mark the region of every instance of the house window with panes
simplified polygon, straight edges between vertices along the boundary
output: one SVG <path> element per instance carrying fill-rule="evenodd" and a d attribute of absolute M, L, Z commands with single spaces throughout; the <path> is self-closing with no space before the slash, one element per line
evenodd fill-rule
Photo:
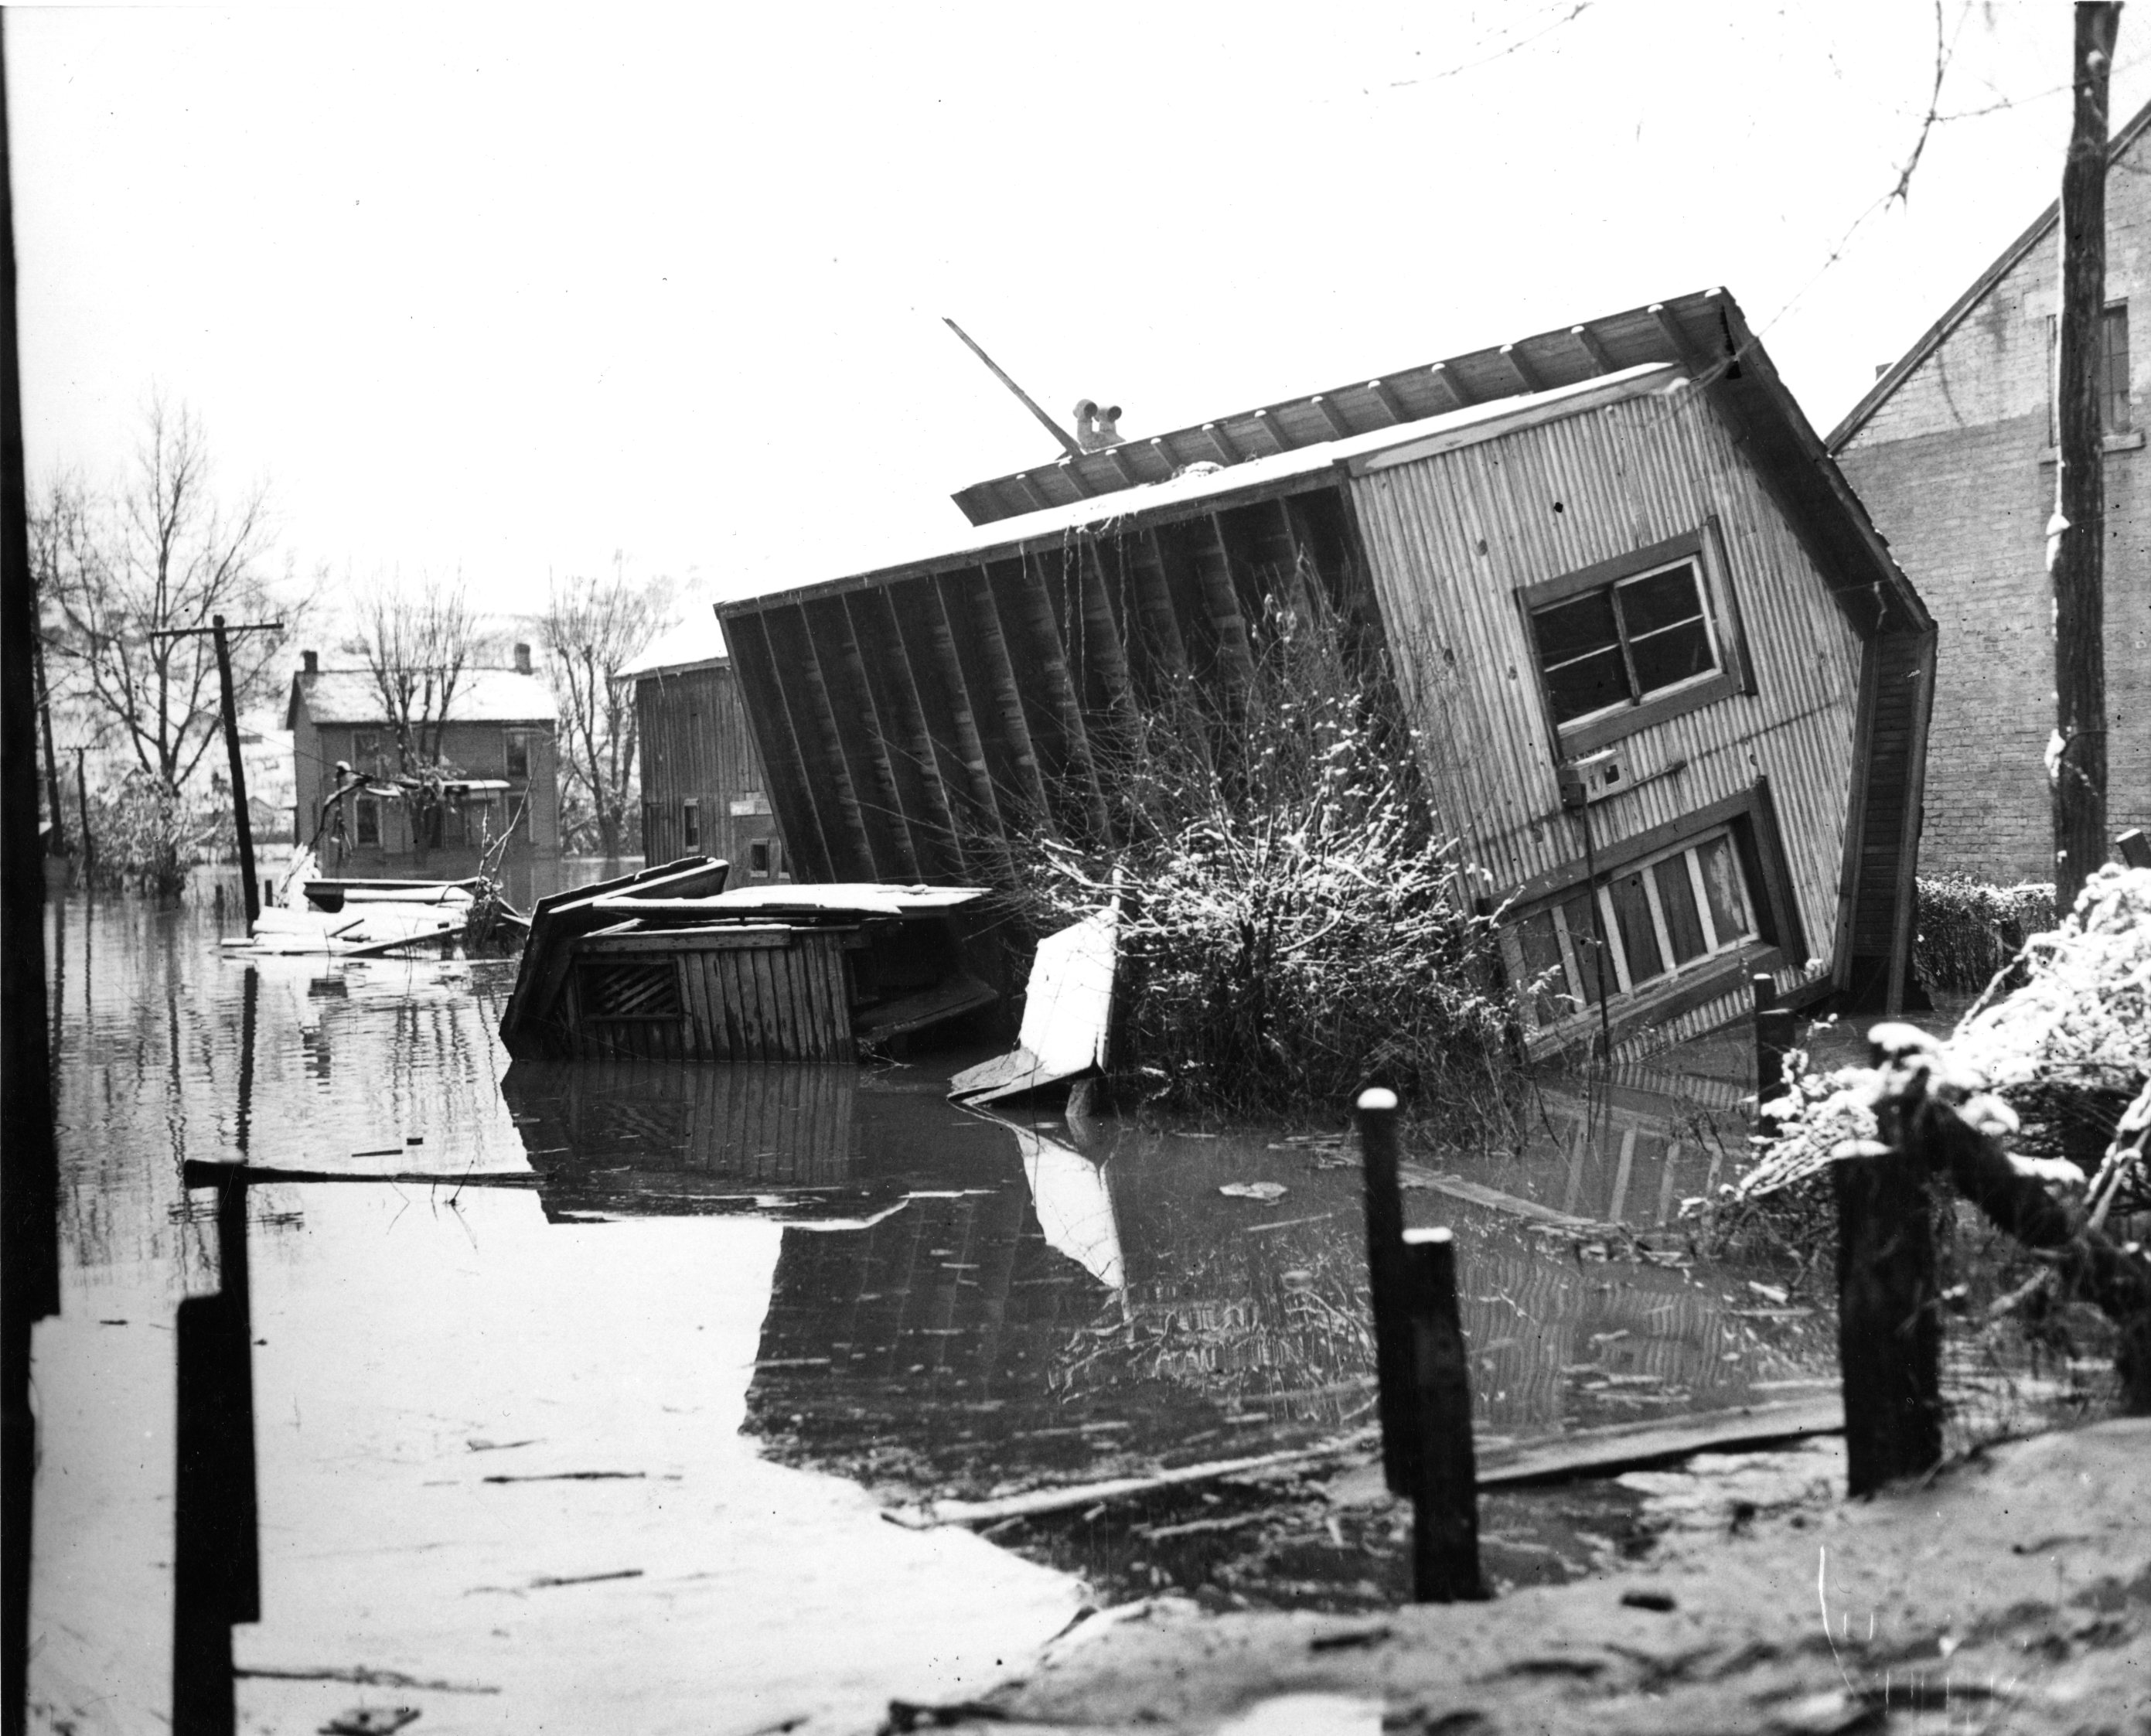
<path fill-rule="evenodd" d="M 1686 559 L 1533 609 L 1531 615 L 1538 659 L 1556 725 L 1562 728 L 1640 703 L 1718 670 L 1719 666 L 1697 560 Z"/>
<path fill-rule="evenodd" d="M 1533 1024 L 1543 1029 L 1595 1009 L 1602 998 L 1614 999 L 1651 990 L 1733 953 L 1759 937 L 1754 898 L 1731 833 L 1719 829 L 1607 876 L 1593 888 L 1581 888 L 1529 914 L 1514 928 L 1516 951 L 1512 959 Z"/>

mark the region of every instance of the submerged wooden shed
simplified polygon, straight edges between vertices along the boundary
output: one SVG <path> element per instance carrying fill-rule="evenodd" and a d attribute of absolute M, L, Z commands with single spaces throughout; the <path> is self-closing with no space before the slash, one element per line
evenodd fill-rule
<path fill-rule="evenodd" d="M 1031 830 L 1111 846 L 1110 769 L 1092 744 L 1179 682 L 1227 693 L 1251 672 L 1276 599 L 1315 586 L 1352 633 L 1387 655 L 1437 805 L 1490 908 L 1501 908 L 1511 975 L 1542 986 L 1521 1010 L 1535 1047 L 1560 1047 L 1607 1025 L 1627 1052 L 1712 1027 L 1746 1007 L 1749 973 L 1770 971 L 1784 995 L 1895 1008 L 1906 985 L 1934 625 L 1728 296 L 1712 290 L 968 487 L 955 497 L 973 528 L 935 554 L 719 609 L 791 863 L 802 878 L 959 883 L 989 876 L 1008 835 Z"/>

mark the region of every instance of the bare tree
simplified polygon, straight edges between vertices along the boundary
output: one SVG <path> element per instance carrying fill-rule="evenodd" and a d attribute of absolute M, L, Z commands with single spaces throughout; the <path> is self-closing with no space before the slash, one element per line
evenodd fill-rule
<path fill-rule="evenodd" d="M 176 798 L 219 736 L 219 685 L 214 648 L 207 636 L 160 637 L 170 630 L 206 627 L 217 613 L 240 621 L 275 613 L 266 585 L 272 536 L 264 483 L 231 499 L 218 496 L 206 436 L 191 409 L 151 395 L 133 466 L 114 493 L 102 495 L 75 478 L 53 484 L 33 515 L 32 544 L 41 594 L 56 615 L 48 635 L 49 653 L 65 662 L 82 696 L 114 725 L 145 775 Z M 235 695 L 242 707 L 275 688 L 286 634 L 240 635 L 232 644 Z"/>
<path fill-rule="evenodd" d="M 446 797 L 445 782 L 460 770 L 444 756 L 444 741 L 454 701 L 482 650 L 482 636 L 459 577 L 443 585 L 420 580 L 414 587 L 398 580 L 376 584 L 358 604 L 358 630 L 344 648 L 362 660 L 394 741 L 399 782 L 402 786 L 420 858 L 435 833 Z"/>
<path fill-rule="evenodd" d="M 663 579 L 630 583 L 622 559 L 616 554 L 610 576 L 556 580 L 538 627 L 547 655 L 547 672 L 561 711 L 560 735 L 566 801 L 586 807 L 601 854 L 610 858 L 620 854 L 637 796 L 637 726 L 632 693 L 612 678 L 615 671 L 642 650 L 670 620 L 671 585 Z"/>
<path fill-rule="evenodd" d="M 481 650 L 481 635 L 459 578 L 443 586 L 421 580 L 414 588 L 398 580 L 377 585 L 360 600 L 358 630 L 344 648 L 361 658 L 382 707 L 382 717 L 394 738 L 399 772 L 415 777 L 443 768 L 443 742 L 456 695 Z"/>

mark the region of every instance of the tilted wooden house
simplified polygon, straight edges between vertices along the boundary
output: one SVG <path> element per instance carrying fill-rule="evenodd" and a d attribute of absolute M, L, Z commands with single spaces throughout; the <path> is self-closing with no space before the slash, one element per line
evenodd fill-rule
<path fill-rule="evenodd" d="M 1749 973 L 1768 970 L 1789 997 L 1895 1007 L 1907 974 L 1934 625 L 1728 294 L 1713 290 L 969 487 L 955 497 L 973 529 L 935 554 L 719 609 L 793 871 L 803 878 L 952 881 L 978 873 L 1002 828 L 1038 822 L 1095 843 L 1112 822 L 1090 739 L 1184 676 L 1217 686 L 1246 678 L 1279 586 L 1317 585 L 1341 616 L 1385 645 L 1439 811 L 1505 929 L 1512 977 L 1546 985 L 1519 1009 L 1536 1050 L 1580 1043 L 1607 1021 L 1627 1054 L 1723 1023 L 1748 1006 Z M 1565 807 L 1563 767 L 1585 802 Z"/>

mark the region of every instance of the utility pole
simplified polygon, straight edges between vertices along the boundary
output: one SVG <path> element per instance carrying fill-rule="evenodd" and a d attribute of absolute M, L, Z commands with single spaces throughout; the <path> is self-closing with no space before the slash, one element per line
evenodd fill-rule
<path fill-rule="evenodd" d="M 2057 914 L 2070 911 L 2090 873 L 2106 859 L 2107 716 L 2103 651 L 2104 493 L 2102 407 L 2108 386 L 2104 337 L 2105 195 L 2108 150 L 2108 84 L 2121 8 L 2117 0 L 2079 0 L 2075 6 L 2072 68 L 2073 119 L 2060 199 L 2061 287 L 2057 348 L 2057 499 L 2047 544 L 2053 599 L 2056 718 L 2047 757 L 2052 792 Z"/>
<path fill-rule="evenodd" d="M 92 884 L 95 864 L 95 848 L 87 802 L 85 761 L 86 746 L 77 746 L 73 750 L 77 758 L 76 778 L 79 823 L 83 850 L 82 883 L 86 888 Z"/>
<path fill-rule="evenodd" d="M 38 716 L 41 727 L 48 811 L 53 828 L 48 851 L 53 855 L 67 854 L 60 804 L 60 790 L 54 751 L 44 643 L 41 621 L 34 630 L 35 669 L 37 681 Z"/>
<path fill-rule="evenodd" d="M 229 635 L 240 632 L 281 630 L 281 621 L 240 624 L 228 627 L 224 616 L 215 614 L 210 627 L 153 630 L 149 637 L 211 636 L 219 671 L 223 727 L 226 742 L 235 816 L 235 832 L 247 921 L 250 926 L 259 918 L 260 910 L 248 803 L 229 650 Z"/>

